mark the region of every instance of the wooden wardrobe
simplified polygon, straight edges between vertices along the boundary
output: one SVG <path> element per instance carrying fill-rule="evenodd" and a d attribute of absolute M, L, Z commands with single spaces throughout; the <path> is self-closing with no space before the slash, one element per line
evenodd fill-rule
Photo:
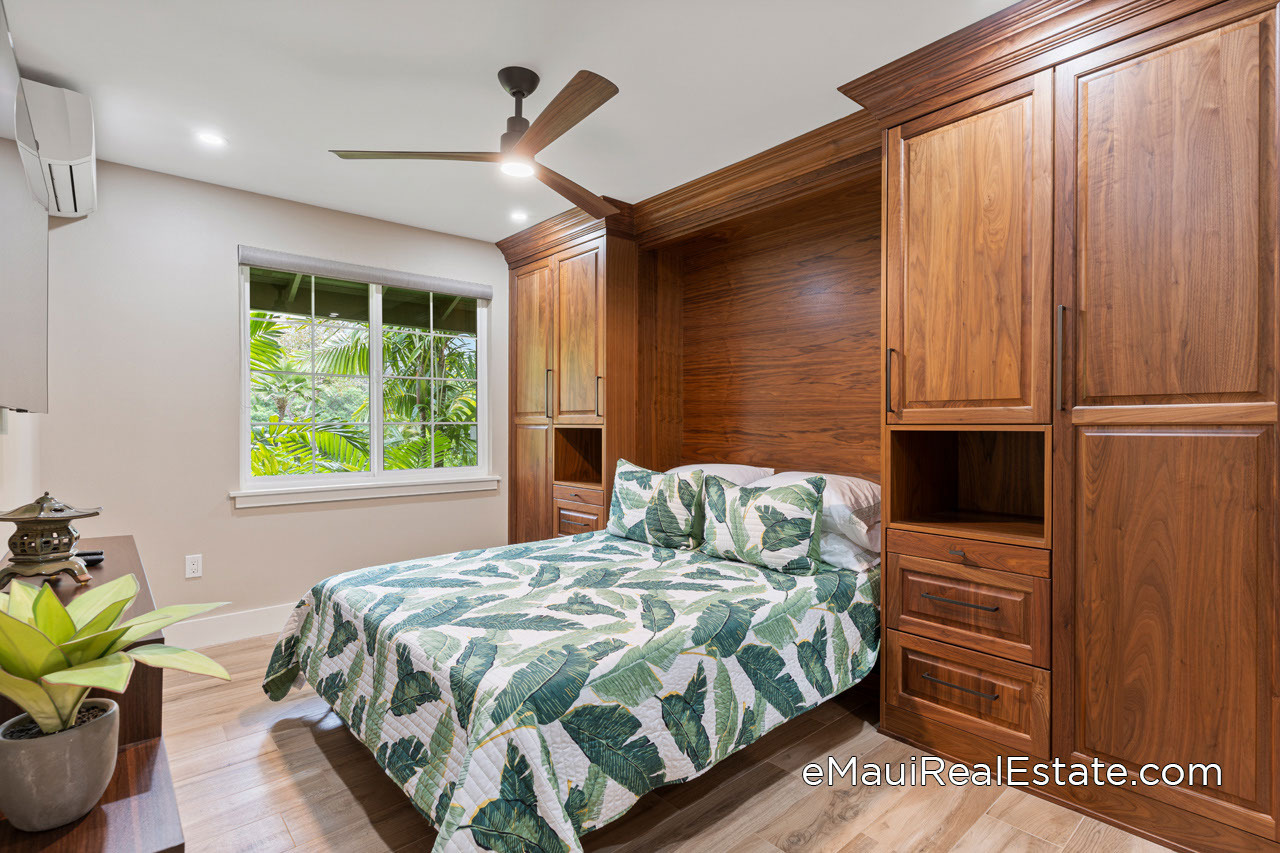
<path fill-rule="evenodd" d="M 530 541 L 603 529 L 606 522 L 613 474 L 618 457 L 644 464 L 649 459 L 651 440 L 639 430 L 646 389 L 653 381 L 641 375 L 639 336 L 642 312 L 637 270 L 637 247 L 630 229 L 629 207 L 618 202 L 625 212 L 607 220 L 596 220 L 575 209 L 499 242 L 510 266 L 510 488 L 509 541 Z"/>
<path fill-rule="evenodd" d="M 885 128 L 885 561 L 882 725 L 887 732 L 957 760 L 990 763 L 998 754 L 1124 765 L 1135 780 L 1143 765 L 1218 764 L 1221 780 L 1152 786 L 1036 786 L 1033 791 L 1186 851 L 1280 850 L 1280 667 L 1277 570 L 1277 9 L 1274 2 L 1100 2 L 1022 3 L 843 88 L 879 116 Z"/>

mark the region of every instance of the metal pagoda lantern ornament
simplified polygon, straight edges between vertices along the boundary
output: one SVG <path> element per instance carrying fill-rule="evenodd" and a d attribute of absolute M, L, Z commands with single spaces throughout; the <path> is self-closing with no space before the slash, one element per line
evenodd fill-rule
<path fill-rule="evenodd" d="M 32 503 L 17 508 L 0 516 L 0 522 L 13 522 L 17 529 L 9 539 L 10 560 L 0 568 L 0 590 L 14 577 L 54 577 L 61 573 L 69 574 L 80 584 L 88 584 L 92 579 L 82 558 L 76 556 L 76 547 L 80 535 L 71 522 L 100 515 L 101 508 L 78 508 L 62 503 L 47 492 Z"/>

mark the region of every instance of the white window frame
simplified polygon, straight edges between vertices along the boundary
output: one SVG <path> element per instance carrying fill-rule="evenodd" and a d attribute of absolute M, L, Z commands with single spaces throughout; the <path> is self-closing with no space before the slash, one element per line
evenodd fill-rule
<path fill-rule="evenodd" d="M 497 490 L 500 480 L 492 471 L 492 428 L 489 403 L 489 302 L 477 299 L 477 466 L 407 470 L 384 470 L 382 454 L 384 442 L 382 352 L 382 285 L 366 283 L 369 288 L 369 380 L 370 471 L 254 476 L 251 469 L 251 444 L 250 297 L 250 265 L 239 265 L 240 388 L 239 447 L 240 488 L 230 493 L 237 508 L 446 493 Z"/>

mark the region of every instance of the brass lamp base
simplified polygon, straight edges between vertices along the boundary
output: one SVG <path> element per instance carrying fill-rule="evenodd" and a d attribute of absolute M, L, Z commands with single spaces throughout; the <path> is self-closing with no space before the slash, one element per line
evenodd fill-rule
<path fill-rule="evenodd" d="M 48 577 L 52 578 L 64 573 L 71 576 L 80 586 L 92 582 L 92 576 L 88 573 L 85 562 L 80 558 L 74 556 L 66 559 L 39 563 L 26 563 L 10 562 L 0 569 L 0 591 L 14 578 Z"/>

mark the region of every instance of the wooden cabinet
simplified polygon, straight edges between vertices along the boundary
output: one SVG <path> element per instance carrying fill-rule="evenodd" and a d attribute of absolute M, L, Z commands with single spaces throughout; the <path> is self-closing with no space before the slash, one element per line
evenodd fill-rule
<path fill-rule="evenodd" d="M 655 304 L 651 292 L 642 302 L 642 288 L 657 285 L 640 277 L 638 252 L 627 213 L 604 220 L 591 219 L 579 210 L 555 217 L 498 243 L 509 263 L 512 311 L 510 338 L 510 457 L 509 533 L 512 543 L 604 528 L 616 461 L 622 457 L 641 465 L 654 465 L 656 432 L 670 404 L 654 400 L 660 359 L 641 356 L 653 341 L 641 341 L 642 322 L 655 332 L 667 321 L 641 308 Z"/>
<path fill-rule="evenodd" d="M 1132 426 L 1081 426 L 1076 433 L 1071 578 L 1058 577 L 1061 610 L 1072 614 L 1073 642 L 1066 646 L 1057 675 L 1071 707 L 1057 722 L 1058 751 L 1077 759 L 1122 762 L 1134 772 L 1144 764 L 1203 762 L 1221 766 L 1222 783 L 1192 788 L 1148 788 L 1143 793 L 1241 828 L 1271 836 L 1276 713 L 1274 701 L 1276 540 L 1275 426 Z"/>
<path fill-rule="evenodd" d="M 600 239 L 554 257 L 555 342 L 554 379 L 554 418 L 557 423 L 574 424 L 603 424 L 601 385 L 604 379 L 605 343 L 605 293 L 602 263 L 604 240 Z"/>
<path fill-rule="evenodd" d="M 553 293 L 552 285 L 553 266 L 548 259 L 513 272 L 511 278 L 511 415 L 517 420 L 527 422 L 550 422 L 552 415 Z"/>
<path fill-rule="evenodd" d="M 554 535 L 552 512 L 552 458 L 551 454 L 552 428 L 549 424 L 512 422 L 511 426 L 509 536 L 511 542 L 522 542 L 546 539 Z"/>
<path fill-rule="evenodd" d="M 1046 71 L 888 130 L 885 155 L 886 392 L 889 423 L 999 423 L 1048 422 L 1050 410 L 1050 301 L 1052 265 L 1052 72 Z"/>
<path fill-rule="evenodd" d="M 1179 23 L 1086 55 L 1058 68 L 1058 287 L 1076 357 L 1066 388 L 1075 423 L 1119 421 L 1133 418 L 1224 423 L 1237 418 L 1275 420 L 1276 393 L 1276 111 L 1275 10 L 1238 20 Z"/>

